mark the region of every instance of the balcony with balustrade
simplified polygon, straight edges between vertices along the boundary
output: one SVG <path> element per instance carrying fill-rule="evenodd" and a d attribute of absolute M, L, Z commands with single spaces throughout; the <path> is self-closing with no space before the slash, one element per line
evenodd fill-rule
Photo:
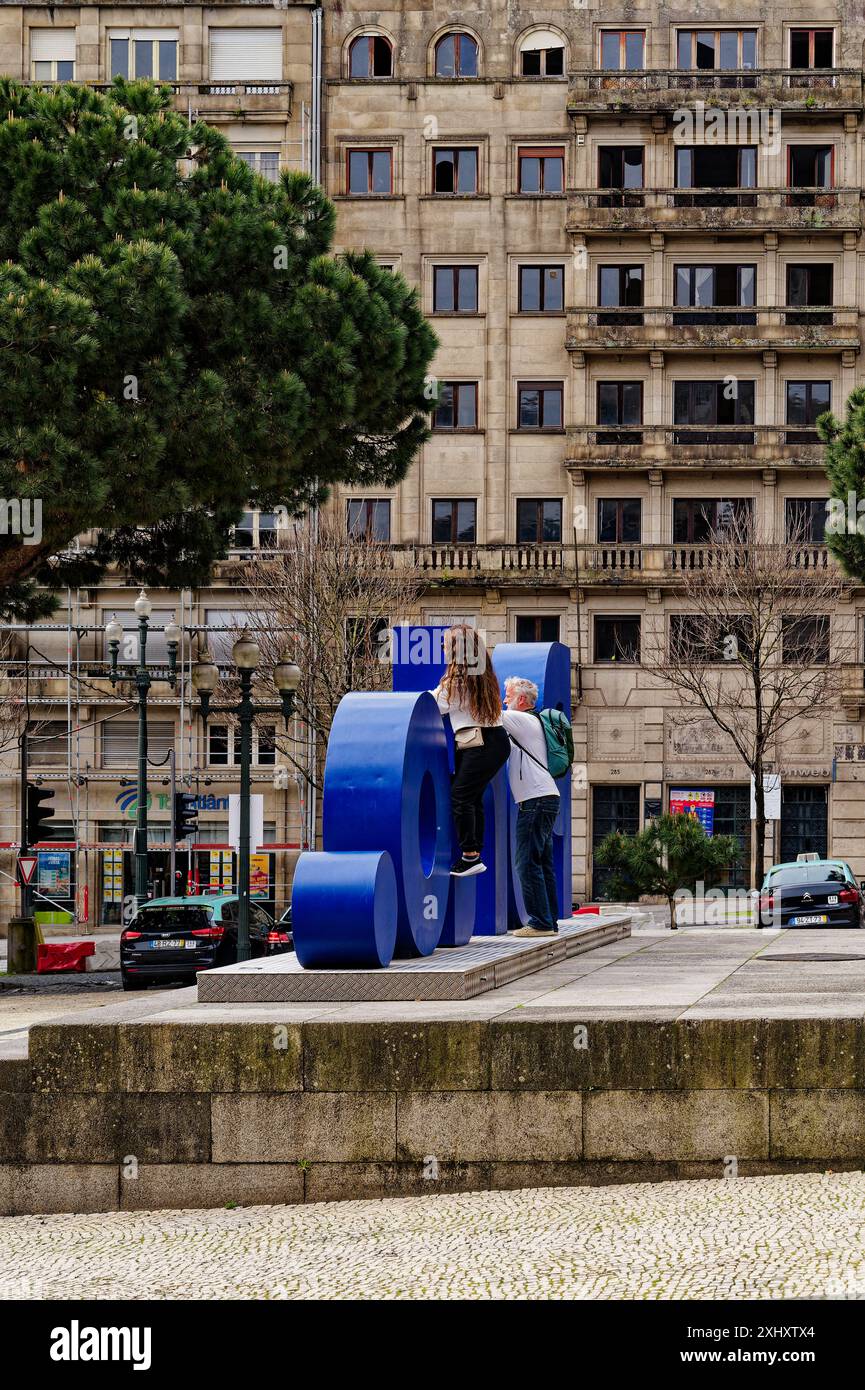
<path fill-rule="evenodd" d="M 740 108 L 744 129 L 748 118 L 759 121 L 759 108 L 779 110 L 798 119 L 850 113 L 861 115 L 863 108 L 863 77 L 860 69 L 810 69 L 696 70 L 668 69 L 624 71 L 596 70 L 573 72 L 569 75 L 568 110 L 572 116 L 602 115 L 643 116 L 690 108 L 701 101 L 713 109 Z"/>
<path fill-rule="evenodd" d="M 713 189 L 701 188 L 637 188 L 571 189 L 568 196 L 567 229 L 571 235 L 620 235 L 624 233 L 692 233 L 698 230 L 714 236 L 773 230 L 813 235 L 861 231 L 861 191 L 857 188 L 747 188 L 729 187 Z"/>
<path fill-rule="evenodd" d="M 860 346 L 859 315 L 855 307 L 807 307 L 786 305 L 771 307 L 762 306 L 686 307 L 615 307 L 595 306 L 568 309 L 565 347 L 573 353 L 642 353 L 667 350 L 682 351 L 698 348 L 717 352 L 778 350 L 809 353 L 842 352 L 858 353 Z"/>
<path fill-rule="evenodd" d="M 565 467 L 570 471 L 605 470 L 615 471 L 678 470 L 703 470 L 707 465 L 786 470 L 823 469 L 823 449 L 815 430 L 784 426 L 738 425 L 711 426 L 682 424 L 657 426 L 570 426 L 567 431 Z"/>

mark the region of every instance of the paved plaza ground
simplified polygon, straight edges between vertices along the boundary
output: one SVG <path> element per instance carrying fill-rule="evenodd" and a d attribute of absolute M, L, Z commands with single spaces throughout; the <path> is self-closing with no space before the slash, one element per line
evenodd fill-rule
<path fill-rule="evenodd" d="M 17 1217 L 0 1221 L 0 1299 L 53 1299 L 427 1299 L 865 1299 L 865 1173 L 844 1173 L 506 1192 L 228 1210 Z"/>

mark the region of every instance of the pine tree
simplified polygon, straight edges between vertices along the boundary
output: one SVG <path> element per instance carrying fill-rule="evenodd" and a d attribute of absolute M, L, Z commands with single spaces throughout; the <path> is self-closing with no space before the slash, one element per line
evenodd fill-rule
<path fill-rule="evenodd" d="M 74 83 L 44 90 L 0 79 L 0 497 L 42 500 L 41 538 L 33 545 L 12 534 L 0 534 L 0 608 L 30 616 L 47 609 L 35 586 L 93 582 L 109 562 L 118 562 L 135 581 L 172 585 L 203 583 L 244 506 L 301 508 L 336 482 L 389 487 L 403 478 L 428 429 L 427 371 L 437 342 L 409 285 L 364 254 L 332 256 L 335 208 L 302 174 L 284 173 L 278 185 L 265 182 L 235 156 L 221 133 L 174 113 L 168 89 L 118 80 L 108 95 Z M 77 554 L 69 549 L 76 536 L 96 530 L 94 544 Z"/>
<path fill-rule="evenodd" d="M 826 537 L 830 549 L 837 557 L 848 575 L 865 581 L 865 506 L 860 506 L 865 495 L 865 388 L 857 387 L 847 399 L 844 422 L 827 413 L 817 420 L 817 430 L 825 446 L 825 465 L 831 489 L 831 499 L 827 514 Z"/>

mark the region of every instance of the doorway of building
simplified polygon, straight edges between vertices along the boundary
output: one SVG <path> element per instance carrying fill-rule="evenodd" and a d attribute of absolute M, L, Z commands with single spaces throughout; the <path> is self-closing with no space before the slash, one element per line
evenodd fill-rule
<path fill-rule="evenodd" d="M 594 851 L 607 835 L 616 830 L 628 835 L 634 835 L 639 828 L 640 786 L 595 786 L 592 790 L 592 845 L 593 857 L 592 880 L 592 898 L 596 901 L 601 900 L 612 871 L 594 863 Z"/>
<path fill-rule="evenodd" d="M 822 859 L 828 854 L 828 787 L 824 785 L 792 785 L 782 786 L 780 834 L 780 858 L 782 862 L 795 861 L 799 853 L 817 853 Z"/>

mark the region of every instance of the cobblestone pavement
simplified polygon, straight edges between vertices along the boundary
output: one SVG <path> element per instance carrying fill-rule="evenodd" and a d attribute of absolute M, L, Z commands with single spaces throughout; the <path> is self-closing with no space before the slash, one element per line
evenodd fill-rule
<path fill-rule="evenodd" d="M 865 1297 L 865 1174 L 846 1173 L 541 1190 L 227 1210 L 8 1218 L 0 1222 L 0 1298 L 338 1299 L 342 1298 L 769 1299 L 784 1297 Z"/>

